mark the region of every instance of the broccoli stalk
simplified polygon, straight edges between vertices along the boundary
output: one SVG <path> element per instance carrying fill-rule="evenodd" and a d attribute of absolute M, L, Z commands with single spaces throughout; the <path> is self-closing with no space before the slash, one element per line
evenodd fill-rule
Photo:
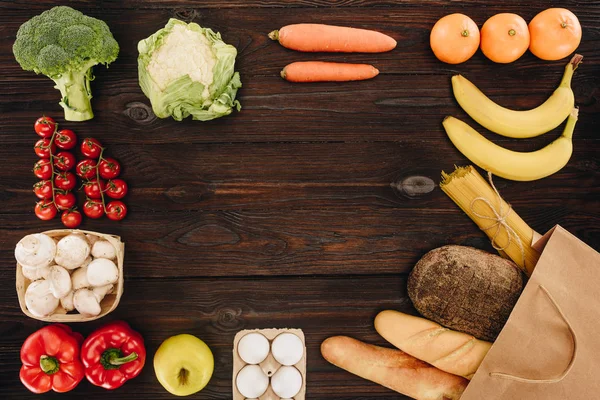
<path fill-rule="evenodd" d="M 109 64 L 117 58 L 119 47 L 108 27 L 103 21 L 87 16 L 67 6 L 59 6 L 46 11 L 24 23 L 19 29 L 13 48 L 13 52 L 17 61 L 24 70 L 29 70 L 46 75 L 56 83 L 55 89 L 60 90 L 62 98 L 59 104 L 64 108 L 65 119 L 71 121 L 84 121 L 92 118 L 90 81 L 93 80 L 92 67 L 98 64 Z"/>

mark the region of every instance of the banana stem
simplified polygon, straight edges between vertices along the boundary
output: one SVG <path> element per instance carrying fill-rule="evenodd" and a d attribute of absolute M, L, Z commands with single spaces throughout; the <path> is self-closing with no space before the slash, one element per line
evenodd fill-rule
<path fill-rule="evenodd" d="M 562 136 L 571 140 L 573 135 L 575 126 L 578 119 L 578 108 L 573 108 L 567 120 Z"/>
<path fill-rule="evenodd" d="M 561 81 L 560 86 L 570 87 L 573 74 L 581 62 L 584 57 L 576 53 L 565 68 L 565 72 Z"/>

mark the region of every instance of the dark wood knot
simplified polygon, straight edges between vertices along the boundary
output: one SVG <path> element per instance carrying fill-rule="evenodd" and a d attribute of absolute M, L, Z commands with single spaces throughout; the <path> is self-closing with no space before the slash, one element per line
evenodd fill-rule
<path fill-rule="evenodd" d="M 216 318 L 212 320 L 215 327 L 222 331 L 237 331 L 243 328 L 244 322 L 241 316 L 242 312 L 241 308 L 222 308 L 218 310 L 217 309 Z"/>
<path fill-rule="evenodd" d="M 141 102 L 132 102 L 127 104 L 123 114 L 127 116 L 138 123 L 142 124 L 147 125 L 153 122 L 156 118 L 156 117 L 151 108 L 151 107 Z"/>
<path fill-rule="evenodd" d="M 199 17 L 199 12 L 194 9 L 183 8 L 179 9 L 174 10 L 174 17 L 178 19 L 182 20 L 188 23 L 193 21 L 197 18 Z"/>
<path fill-rule="evenodd" d="M 418 198 L 433 191 L 436 186 L 435 182 L 430 178 L 423 176 L 416 175 L 403 178 L 390 184 L 396 195 L 409 198 Z"/>

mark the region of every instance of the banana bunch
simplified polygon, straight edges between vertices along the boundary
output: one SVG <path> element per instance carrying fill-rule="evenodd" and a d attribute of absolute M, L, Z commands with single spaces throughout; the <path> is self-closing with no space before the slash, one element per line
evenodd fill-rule
<path fill-rule="evenodd" d="M 473 84 L 461 75 L 457 75 L 452 78 L 453 92 L 460 106 L 478 123 L 489 130 L 504 136 L 515 138 L 529 138 L 541 135 L 555 128 L 567 118 L 567 123 L 561 137 L 542 149 L 534 152 L 517 152 L 508 150 L 489 141 L 464 122 L 450 116 L 444 120 L 443 125 L 451 141 L 466 157 L 482 168 L 498 176 L 517 181 L 530 181 L 546 177 L 562 169 L 568 162 L 572 154 L 572 136 L 577 119 L 578 111 L 574 106 L 574 95 L 570 85 L 573 74 L 583 57 L 576 54 L 567 65 L 560 85 L 544 103 L 536 108 L 524 111 L 518 111 L 505 108 L 492 101 Z"/>

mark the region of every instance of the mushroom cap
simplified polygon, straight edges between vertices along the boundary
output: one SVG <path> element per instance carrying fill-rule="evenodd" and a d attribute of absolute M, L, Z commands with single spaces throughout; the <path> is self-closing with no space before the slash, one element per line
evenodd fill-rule
<path fill-rule="evenodd" d="M 88 266 L 82 266 L 74 271 L 71 276 L 72 286 L 72 290 L 77 290 L 82 288 L 86 288 L 91 286 L 87 278 L 87 270 Z"/>
<path fill-rule="evenodd" d="M 73 298 L 74 307 L 79 313 L 85 316 L 96 316 L 100 314 L 101 308 L 99 303 L 93 291 L 85 288 L 75 291 Z"/>
<path fill-rule="evenodd" d="M 48 275 L 50 271 L 50 266 L 48 266 L 37 268 L 33 268 L 22 266 L 22 272 L 25 277 L 31 281 L 35 281 L 41 279 L 45 279 Z"/>
<path fill-rule="evenodd" d="M 74 292 L 72 289 L 68 294 L 64 296 L 60 299 L 60 303 L 63 308 L 68 312 L 74 310 Z"/>
<path fill-rule="evenodd" d="M 90 263 L 87 268 L 87 278 L 89 283 L 93 286 L 101 286 L 118 282 L 119 274 L 118 269 L 116 265 L 113 261 L 107 259 L 101 258 L 97 258 Z"/>
<path fill-rule="evenodd" d="M 60 300 L 52 295 L 50 282 L 46 280 L 38 280 L 31 283 L 28 287 L 25 293 L 25 302 L 28 310 L 36 317 L 45 317 L 51 315 L 58 306 Z"/>
<path fill-rule="evenodd" d="M 15 248 L 15 257 L 20 265 L 32 269 L 50 266 L 57 252 L 57 246 L 53 239 L 46 235 L 41 233 L 35 234 L 27 235 L 18 242 Z"/>
<path fill-rule="evenodd" d="M 116 258 L 116 250 L 114 246 L 109 241 L 105 240 L 98 240 L 93 244 L 92 248 L 91 253 L 94 258 L 104 258 L 112 260 Z"/>
<path fill-rule="evenodd" d="M 90 246 L 85 236 L 78 234 L 71 234 L 64 237 L 58 242 L 55 260 L 56 263 L 61 266 L 68 269 L 74 269 L 79 267 L 83 264 L 90 253 Z"/>
<path fill-rule="evenodd" d="M 99 303 L 104 299 L 104 297 L 112 291 L 114 286 L 113 284 L 103 285 L 105 286 L 94 287 L 92 290 L 95 296 Z"/>
<path fill-rule="evenodd" d="M 71 281 L 71 277 L 68 271 L 64 268 L 55 264 L 54 266 L 50 267 L 50 271 L 46 280 L 50 283 L 51 291 L 54 297 L 59 299 L 67 295 L 71 290 L 72 286 Z"/>

